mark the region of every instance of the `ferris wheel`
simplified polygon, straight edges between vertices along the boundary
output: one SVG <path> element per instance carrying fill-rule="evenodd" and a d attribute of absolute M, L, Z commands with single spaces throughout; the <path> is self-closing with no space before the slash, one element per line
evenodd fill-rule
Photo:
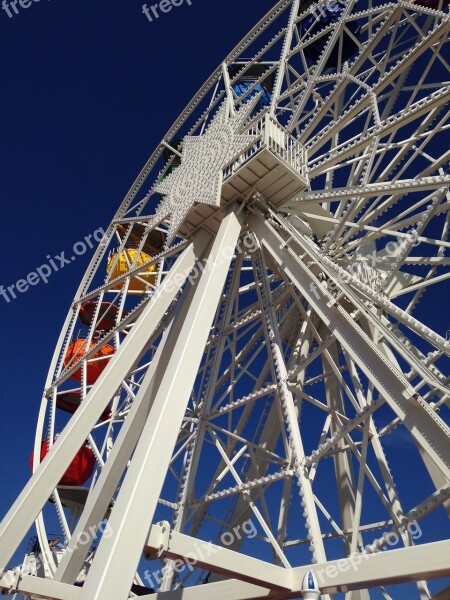
<path fill-rule="evenodd" d="M 311 2 L 280 0 L 226 58 L 178 118 L 137 177 L 98 248 L 74 298 L 60 336 L 44 390 L 31 463 L 34 474 L 0 526 L 0 589 L 27 597 L 60 600 L 123 600 L 138 596 L 172 600 L 292 598 L 364 600 L 418 598 L 448 599 L 450 482 L 450 432 L 448 422 L 450 345 L 445 295 L 449 288 L 449 125 L 450 69 L 448 0 Z M 8 567 L 8 562 L 35 522 L 36 536 L 20 568 Z"/>

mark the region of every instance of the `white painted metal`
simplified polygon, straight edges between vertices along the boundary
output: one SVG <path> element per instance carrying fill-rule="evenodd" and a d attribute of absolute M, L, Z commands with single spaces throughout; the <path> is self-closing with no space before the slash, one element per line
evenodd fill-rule
<path fill-rule="evenodd" d="M 129 591 L 134 575 L 163 485 L 165 476 L 187 406 L 191 391 L 215 313 L 215 308 L 222 292 L 232 256 L 241 230 L 241 223 L 233 211 L 223 221 L 208 257 L 209 265 L 200 278 L 178 338 L 178 342 L 171 356 L 160 385 L 155 395 L 148 418 L 109 520 L 112 532 L 109 538 L 103 538 L 81 594 L 80 600 L 107 599 L 116 594 L 123 598 Z M 198 343 L 194 349 L 191 340 L 195 338 Z M 114 575 L 120 571 L 120 582 Z"/>
<path fill-rule="evenodd" d="M 315 573 L 323 600 L 342 591 L 348 600 L 370 599 L 374 587 L 387 599 L 392 585 L 415 581 L 419 599 L 431 598 L 427 580 L 450 575 L 444 510 L 450 506 L 448 405 L 450 397 L 448 369 L 450 353 L 445 310 L 438 321 L 422 306 L 437 307 L 448 287 L 450 208 L 448 167 L 449 13 L 406 2 L 337 2 L 339 17 L 329 25 L 317 26 L 319 15 L 330 8 L 322 3 L 280 0 L 218 67 L 179 118 L 146 164 L 117 213 L 80 286 L 58 342 L 41 404 L 35 444 L 35 474 L 0 526 L 0 565 L 4 568 L 36 518 L 41 579 L 12 569 L 1 577 L 0 589 L 54 600 L 126 599 L 157 585 L 159 598 L 282 599 L 317 593 L 302 587 L 308 569 Z M 58 484 L 74 453 L 87 439 L 97 461 L 96 473 L 76 497 Z M 64 360 L 88 303 L 92 303 L 92 322 L 82 321 L 88 351 L 68 366 Z M 88 372 L 107 343 L 115 351 L 102 375 L 93 384 Z M 61 394 L 78 394 L 82 404 L 68 422 L 61 411 Z M 218 550 L 189 569 L 181 561 L 192 558 L 198 543 Z M 58 519 L 63 558 L 52 551 L 48 530 Z M 78 541 L 104 521 L 109 532 L 84 545 Z M 421 544 L 419 533 L 430 515 L 435 519 L 430 544 Z M 409 443 L 410 464 L 397 461 L 402 443 Z M 49 456 L 38 466 L 42 439 L 52 446 Z M 264 87 L 272 93 L 270 105 L 261 110 Z M 164 568 L 166 576 L 146 579 L 145 573 Z M 246 83 L 247 93 L 238 90 L 235 83 Z M 143 556 L 152 547 L 158 559 Z M 168 161 L 162 159 L 163 149 L 172 154 Z M 169 522 L 159 534 L 159 521 Z"/>
<path fill-rule="evenodd" d="M 343 559 L 314 567 L 315 572 L 319 574 L 318 578 L 319 586 L 328 591 L 352 589 L 361 583 L 370 587 L 379 582 L 380 575 L 389 582 L 399 583 L 413 579 L 417 576 L 438 576 L 448 572 L 448 555 L 450 551 L 450 541 L 426 544 L 413 548 L 394 550 L 389 553 L 380 553 L 372 556 L 368 559 L 361 557 L 361 562 L 349 559 Z M 297 597 L 302 588 L 303 578 L 311 566 L 293 569 L 294 584 L 292 593 L 271 591 L 255 585 L 231 580 L 221 583 L 211 584 L 211 588 L 204 586 L 183 591 L 184 600 L 211 598 L 207 593 L 228 600 L 271 598 L 278 600 Z M 59 600 L 78 600 L 80 596 L 80 589 L 56 582 L 28 577 L 24 577 L 18 587 L 25 593 L 34 594 L 38 597 Z M 152 595 L 147 597 L 163 600 L 174 600 L 180 597 L 179 590 Z M 7 581 L 12 581 L 12 577 L 5 576 L 0 582 L 0 587 L 6 588 Z M 429 565 L 425 571 L 424 565 Z"/>
<path fill-rule="evenodd" d="M 201 556 L 199 555 L 198 565 L 202 567 L 225 575 L 234 576 L 238 574 L 241 580 L 260 585 L 270 589 L 292 591 L 292 569 L 285 569 L 225 548 L 206 542 L 201 548 Z M 157 550 L 159 555 L 173 559 L 182 559 L 187 556 L 199 554 L 197 539 L 169 530 L 171 525 L 167 522 L 162 522 L 152 526 L 144 548 L 144 553 Z M 167 538 L 167 545 L 161 543 L 163 538 L 161 531 L 169 531 Z M 164 546 L 162 550 L 160 545 Z"/>
<path fill-rule="evenodd" d="M 146 346 L 148 338 L 156 327 L 195 263 L 195 257 L 192 244 L 182 255 L 161 287 L 161 292 L 155 295 L 138 320 L 135 327 L 130 333 L 122 347 L 100 378 L 47 456 L 35 473 L 1 524 L 0 533 L 0 570 L 2 570 L 24 536 L 39 511 L 51 494 L 73 457 L 73 449 L 81 446 L 97 420 L 99 415 L 115 392 L 128 371 L 132 368 Z"/>

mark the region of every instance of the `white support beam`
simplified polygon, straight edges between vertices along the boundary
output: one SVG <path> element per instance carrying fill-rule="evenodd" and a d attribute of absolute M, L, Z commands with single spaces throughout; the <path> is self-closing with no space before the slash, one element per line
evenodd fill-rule
<path fill-rule="evenodd" d="M 266 588 L 234 579 L 230 580 L 141 597 L 148 600 L 186 600 L 210 600 L 216 598 L 223 600 L 285 600 L 298 597 L 301 590 L 303 577 L 308 570 L 313 570 L 323 593 L 345 592 L 356 589 L 375 587 L 381 585 L 393 585 L 425 579 L 441 578 L 450 576 L 450 565 L 448 559 L 450 555 L 450 540 L 446 540 L 412 547 L 364 555 L 356 555 L 350 558 L 320 564 L 303 566 L 293 569 L 293 592 L 281 591 L 272 591 Z M 0 588 L 8 591 L 13 590 L 28 595 L 53 600 L 81 600 L 80 589 L 60 583 L 33 577 L 25 577 L 11 589 L 11 581 L 15 577 L 9 578 L 6 573 L 0 581 Z M 126 598 L 117 593 L 110 598 Z M 439 593 L 437 598 L 441 600 Z"/>
<path fill-rule="evenodd" d="M 113 598 L 126 598 L 131 586 L 154 515 L 179 432 L 204 351 L 205 346 L 223 289 L 241 229 L 241 220 L 232 211 L 222 222 L 209 254 L 207 266 L 201 276 L 184 323 L 160 385 L 156 393 L 150 413 L 109 519 L 112 535 L 101 540 L 81 594 L 80 600 L 109 600 Z"/>
<path fill-rule="evenodd" d="M 432 190 L 450 185 L 450 176 L 435 176 L 412 179 L 391 181 L 367 184 L 363 186 L 344 188 L 335 188 L 331 190 L 324 189 L 316 191 L 306 192 L 299 194 L 294 198 L 281 205 L 281 209 L 286 209 L 293 208 L 301 211 L 302 203 L 339 201 L 352 199 L 356 194 L 361 197 L 371 197 L 387 195 L 398 193 L 405 194 L 414 192 Z"/>
<path fill-rule="evenodd" d="M 158 551 L 158 556 L 176 560 L 186 558 L 195 567 L 203 568 L 223 575 L 230 576 L 249 583 L 260 585 L 269 589 L 292 591 L 292 569 L 286 569 L 272 564 L 211 543 L 202 541 L 181 533 L 171 530 L 168 521 L 152 525 L 143 553 Z M 163 551 L 160 546 L 164 546 Z"/>
<path fill-rule="evenodd" d="M 416 393 L 404 376 L 394 365 L 389 362 L 347 312 L 337 303 L 335 298 L 322 286 L 320 282 L 292 248 L 286 246 L 282 237 L 259 215 L 256 214 L 248 221 L 264 247 L 271 255 L 279 270 L 289 278 L 310 304 L 326 326 L 336 337 L 362 371 L 377 388 L 400 419 L 409 430 L 416 441 L 424 448 L 440 470 L 450 478 L 449 429 L 445 423 L 422 402 L 416 399 Z M 309 247 L 298 240 L 300 253 L 309 252 Z"/>
<path fill-rule="evenodd" d="M 78 600 L 81 590 L 80 588 L 51 580 L 32 576 L 28 576 L 20 577 L 18 572 L 9 571 L 0 578 L 0 589 L 5 593 L 19 593 L 25 596 L 31 596 L 35 599 L 50 600 Z"/>
<path fill-rule="evenodd" d="M 58 439 L 19 496 L 0 525 L 0 571 L 4 570 L 6 566 L 60 480 L 73 458 L 74 449 L 81 447 L 97 422 L 101 414 L 127 374 L 138 360 L 152 333 L 175 298 L 196 261 L 193 243 L 181 255 L 127 336 L 125 340 L 85 399 L 62 432 Z"/>
<path fill-rule="evenodd" d="M 205 438 L 206 429 L 208 424 L 206 416 L 210 410 L 215 393 L 215 388 L 220 369 L 223 353 L 226 346 L 227 336 L 224 335 L 224 330 L 230 326 L 240 281 L 240 273 L 243 259 L 242 255 L 238 255 L 234 267 L 232 279 L 228 283 L 228 287 L 224 300 L 224 312 L 219 310 L 216 315 L 215 327 L 220 324 L 219 341 L 217 347 L 211 346 L 208 350 L 207 360 L 213 357 L 208 370 L 204 370 L 203 377 L 199 386 L 198 399 L 202 394 L 202 408 L 199 423 L 193 433 L 194 439 L 190 454 L 191 459 L 186 461 L 183 474 L 181 476 L 185 482 L 184 486 L 180 489 L 178 497 L 179 508 L 173 521 L 173 529 L 178 532 L 183 531 L 189 510 L 189 505 L 195 496 L 195 482 L 202 449 Z M 171 589 L 175 573 L 172 568 L 170 576 L 165 577 L 160 587 L 161 591 L 167 591 Z M 173 566 L 168 562 L 165 569 L 169 569 Z M 205 376 L 209 371 L 209 381 Z"/>
<path fill-rule="evenodd" d="M 75 582 L 81 570 L 90 546 L 78 544 L 79 536 L 86 532 L 90 531 L 92 527 L 97 528 L 105 514 L 143 429 L 150 409 L 150 400 L 155 381 L 156 369 L 161 367 L 161 356 L 165 349 L 169 354 L 171 349 L 167 347 L 167 331 L 159 346 L 120 432 L 108 458 L 106 465 L 102 470 L 94 488 L 88 498 L 86 504 L 55 574 L 55 580 L 71 584 Z"/>
<path fill-rule="evenodd" d="M 181 595 L 179 590 L 141 597 L 148 600 L 210 600 L 215 597 L 221 600 L 284 600 L 298 598 L 301 591 L 303 578 L 309 569 L 314 571 L 322 593 L 334 593 L 374 587 L 381 585 L 393 585 L 421 580 L 445 577 L 450 575 L 450 565 L 448 559 L 450 555 L 450 541 L 442 541 L 411 547 L 365 555 L 356 555 L 350 558 L 313 565 L 302 566 L 294 569 L 294 586 L 292 592 L 271 591 L 262 587 L 236 580 L 230 580 L 183 589 Z"/>
<path fill-rule="evenodd" d="M 151 407 L 151 401 L 165 371 L 187 311 L 193 290 L 191 286 L 185 288 L 177 302 L 177 308 L 173 319 L 164 333 L 138 392 L 106 463 L 93 490 L 88 499 L 65 553 L 62 558 L 55 575 L 56 580 L 66 583 L 74 583 L 81 569 L 89 548 L 78 544 L 77 540 L 82 533 L 88 531 L 92 527 L 96 528 L 104 517 L 112 497 L 116 490 L 124 471 L 143 429 Z M 209 236 L 202 236 L 194 241 L 195 254 L 200 256 L 206 245 Z"/>
<path fill-rule="evenodd" d="M 371 554 L 359 555 L 354 555 L 350 558 L 332 561 L 326 564 L 319 564 L 312 567 L 322 592 L 334 593 L 379 586 L 392 585 L 429 579 L 450 576 L 450 564 L 448 558 L 450 554 L 450 540 L 437 542 Z M 299 590 L 305 573 L 305 567 L 294 569 L 295 584 L 293 588 Z"/>
<path fill-rule="evenodd" d="M 275 81 L 270 108 L 270 114 L 274 117 L 276 113 L 276 107 L 280 97 L 287 68 L 287 58 L 291 50 L 294 30 L 295 26 L 295 22 L 298 16 L 300 4 L 300 0 L 294 0 L 291 7 L 291 11 L 289 21 L 284 39 L 282 52 L 280 58 L 278 68 L 276 74 Z"/>
<path fill-rule="evenodd" d="M 209 600 L 213 599 L 222 600 L 253 600 L 261 598 L 268 598 L 275 600 L 293 598 L 298 598 L 298 593 L 291 593 L 285 592 L 275 593 L 269 590 L 259 586 L 234 579 L 223 581 L 203 585 L 154 594 L 150 595 L 142 596 L 143 600 Z"/>

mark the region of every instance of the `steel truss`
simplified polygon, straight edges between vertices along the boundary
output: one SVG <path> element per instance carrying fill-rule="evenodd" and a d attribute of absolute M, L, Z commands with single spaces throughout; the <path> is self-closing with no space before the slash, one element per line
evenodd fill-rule
<path fill-rule="evenodd" d="M 450 490 L 448 341 L 443 311 L 439 322 L 429 309 L 448 287 L 449 177 L 448 173 L 449 13 L 408 2 L 349 1 L 341 4 L 340 18 L 317 29 L 314 18 L 324 8 L 318 3 L 281 0 L 226 58 L 186 108 L 145 165 L 116 214 L 78 290 L 59 339 L 43 395 L 34 450 L 35 473 L 0 525 L 0 589 L 34 598 L 58 600 L 123 600 L 136 595 L 164 600 L 218 597 L 222 600 L 305 598 L 360 600 L 396 597 L 396 586 L 405 585 L 411 598 L 432 598 L 429 581 L 450 576 L 448 529 Z M 69 490 L 59 483 L 77 449 L 86 443 L 96 458 L 96 472 L 87 486 Z M 71 363 L 66 360 L 68 348 L 76 337 L 81 311 L 88 301 L 94 306 L 91 324 L 85 327 L 85 352 Z M 9 561 L 35 522 L 39 542 L 20 568 L 8 568 Z M 88 383 L 89 369 L 106 343 L 115 349 L 96 383 Z M 70 391 L 82 400 L 70 420 L 61 413 L 59 398 Z M 100 328 L 106 302 L 114 309 L 112 326 Z M 51 450 L 40 464 L 41 440 L 47 439 Z M 57 517 L 60 547 L 49 540 Z M 261 106 L 262 90 L 270 90 L 270 106 Z M 304 587 L 313 571 L 318 589 Z M 128 262 L 120 276 L 116 271 L 121 259 Z"/>

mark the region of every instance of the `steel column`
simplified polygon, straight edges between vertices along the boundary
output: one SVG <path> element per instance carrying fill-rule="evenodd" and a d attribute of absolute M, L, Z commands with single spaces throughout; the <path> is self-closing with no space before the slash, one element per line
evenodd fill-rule
<path fill-rule="evenodd" d="M 210 329 L 225 282 L 233 254 L 241 229 L 241 222 L 232 212 L 223 220 L 208 258 L 208 265 L 202 274 L 175 348 L 159 388 L 154 399 L 152 408 L 109 520 L 112 535 L 101 540 L 79 600 L 109 600 L 114 597 L 120 600 L 125 600 L 128 596 L 160 494 L 201 360 Z"/>

